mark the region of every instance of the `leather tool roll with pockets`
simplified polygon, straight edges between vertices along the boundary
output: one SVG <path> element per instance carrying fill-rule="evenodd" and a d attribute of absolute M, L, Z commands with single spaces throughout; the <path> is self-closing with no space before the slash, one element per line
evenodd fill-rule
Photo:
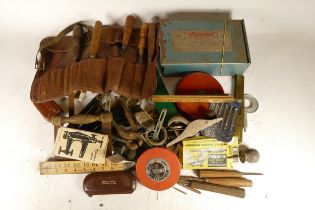
<path fill-rule="evenodd" d="M 41 42 L 39 51 L 41 56 L 37 63 L 38 69 L 32 84 L 30 96 L 32 101 L 36 103 L 48 101 L 70 95 L 79 90 L 90 91 L 96 93 L 106 93 L 113 91 L 124 96 L 139 99 L 151 97 L 154 93 L 156 88 L 156 74 L 155 63 L 158 52 L 156 33 L 150 33 L 154 36 L 148 36 L 148 44 L 144 51 L 144 63 L 138 63 L 139 56 L 138 47 L 137 47 L 140 40 L 140 28 L 134 28 L 127 48 L 124 51 L 121 46 L 124 32 L 122 27 L 106 26 L 102 26 L 101 31 L 78 23 L 66 29 L 57 36 L 45 38 Z M 70 31 L 79 24 L 83 28 L 81 36 L 67 36 L 63 34 Z M 91 46 L 97 46 L 97 50 L 96 55 L 91 56 Z M 98 33 L 98 36 L 97 43 L 91 43 L 95 42 L 93 33 Z M 156 31 L 158 27 L 156 23 L 151 23 L 154 27 Z"/>

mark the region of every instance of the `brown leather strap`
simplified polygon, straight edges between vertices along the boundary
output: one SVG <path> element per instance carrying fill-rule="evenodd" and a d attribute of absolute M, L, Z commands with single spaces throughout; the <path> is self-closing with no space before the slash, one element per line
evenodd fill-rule
<path fill-rule="evenodd" d="M 83 34 L 83 27 L 78 24 L 74 26 L 73 31 L 73 47 L 72 45 L 73 59 L 74 61 L 78 61 L 80 59 L 80 55 L 81 41 Z"/>
<path fill-rule="evenodd" d="M 102 120 L 102 133 L 108 136 L 108 144 L 106 152 L 106 157 L 108 157 L 112 155 L 113 148 L 112 147 L 112 138 L 111 133 L 112 123 L 113 119 L 111 114 L 109 118 L 108 116 L 107 118 Z"/>
<path fill-rule="evenodd" d="M 61 31 L 57 36 L 52 39 L 48 39 L 50 40 L 43 43 L 42 42 L 37 52 L 36 57 L 35 65 L 35 69 L 42 69 L 41 65 L 40 67 L 39 64 L 39 60 L 38 56 L 41 51 L 46 48 L 57 43 L 66 35 L 71 32 L 76 25 L 79 25 L 83 27 L 91 27 L 86 23 L 88 22 L 83 21 L 79 21 L 70 25 Z"/>
<path fill-rule="evenodd" d="M 74 114 L 74 98 L 75 94 L 73 93 L 71 94 L 70 94 L 68 99 L 69 113 L 69 117 L 73 116 Z"/>

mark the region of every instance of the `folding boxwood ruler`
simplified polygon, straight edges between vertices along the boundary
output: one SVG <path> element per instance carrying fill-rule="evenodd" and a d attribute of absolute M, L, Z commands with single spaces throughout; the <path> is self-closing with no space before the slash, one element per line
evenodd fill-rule
<path fill-rule="evenodd" d="M 68 174 L 78 174 L 95 172 L 116 171 L 122 171 L 127 170 L 135 165 L 136 164 L 132 161 L 125 161 L 125 160 L 117 162 L 106 159 L 106 160 L 105 164 L 99 164 L 80 161 L 48 161 L 40 162 L 39 167 L 41 176 L 42 175 L 47 175 Z"/>

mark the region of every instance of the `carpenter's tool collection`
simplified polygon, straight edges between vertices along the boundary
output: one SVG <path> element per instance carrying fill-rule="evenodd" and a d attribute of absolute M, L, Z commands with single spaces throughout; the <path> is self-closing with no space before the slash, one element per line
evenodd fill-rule
<path fill-rule="evenodd" d="M 173 19 L 161 20 L 156 17 L 151 23 L 136 23 L 134 15 L 126 16 L 125 26 L 103 25 L 101 21 L 97 21 L 92 26 L 84 22 L 77 22 L 67 27 L 54 37 L 47 37 L 41 41 L 36 60 L 36 73 L 31 87 L 30 98 L 43 117 L 53 125 L 55 129 L 53 156 L 39 164 L 40 175 L 91 173 L 84 178 L 83 189 L 88 196 L 111 194 L 129 194 L 136 190 L 137 181 L 155 191 L 174 189 L 184 194 L 193 193 L 200 194 L 202 190 L 243 198 L 245 197 L 245 187 L 253 187 L 253 182 L 242 175 L 262 175 L 258 173 L 245 173 L 235 170 L 240 163 L 257 163 L 260 157 L 258 151 L 243 144 L 243 130 L 248 126 L 246 114 L 255 112 L 258 108 L 258 101 L 252 96 L 244 93 L 244 72 L 249 64 L 250 60 L 244 25 L 244 21 L 232 20 L 215 21 L 207 20 L 185 21 Z M 227 94 L 217 79 L 221 75 L 230 76 L 235 79 L 235 92 Z M 198 170 L 196 176 L 181 176 L 181 169 Z M 166 82 L 167 75 L 180 76 L 177 85 Z M 69 108 L 60 105 L 67 99 Z M 245 100 L 249 101 L 249 105 L 245 107 Z"/>

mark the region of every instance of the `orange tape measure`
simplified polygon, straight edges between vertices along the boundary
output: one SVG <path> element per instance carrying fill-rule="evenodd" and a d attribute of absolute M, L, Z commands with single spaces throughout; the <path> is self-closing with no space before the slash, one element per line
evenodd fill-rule
<path fill-rule="evenodd" d="M 165 190 L 171 187 L 176 184 L 180 177 L 180 172 L 181 168 L 180 163 L 176 155 L 172 152 L 163 148 L 154 148 L 146 151 L 141 155 L 137 161 L 136 168 L 136 174 L 139 181 L 145 186 L 153 190 L 160 191 Z"/>

